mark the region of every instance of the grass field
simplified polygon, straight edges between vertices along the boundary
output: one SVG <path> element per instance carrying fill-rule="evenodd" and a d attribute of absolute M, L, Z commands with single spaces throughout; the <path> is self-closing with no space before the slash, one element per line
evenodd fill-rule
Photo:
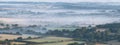
<path fill-rule="evenodd" d="M 77 42 L 79 41 L 75 41 L 71 38 L 61 37 L 55 37 L 49 36 L 51 37 L 48 37 L 37 39 L 26 40 L 26 41 L 35 42 L 39 42 L 37 43 L 42 42 L 53 42 L 55 43 L 50 43 L 38 44 L 34 44 L 37 45 L 69 45 L 67 44 Z M 81 41 L 81 43 L 82 43 L 82 42 Z"/>
<path fill-rule="evenodd" d="M 25 36 L 20 35 L 16 35 L 6 34 L 0 34 L 0 40 L 4 40 L 7 39 L 11 40 L 15 39 L 19 37 L 28 38 Z"/>
<path fill-rule="evenodd" d="M 27 43 L 19 42 L 11 42 L 11 45 L 23 45 Z"/>
<path fill-rule="evenodd" d="M 97 43 L 94 45 L 120 45 L 120 41 L 119 43 L 117 40 L 111 40 L 113 41 L 109 41 L 105 44 L 101 43 Z"/>
<path fill-rule="evenodd" d="M 69 41 L 65 42 L 56 43 L 44 44 L 37 44 L 40 45 L 67 45 L 71 43 L 78 42 L 76 41 Z"/>
<path fill-rule="evenodd" d="M 30 40 L 26 40 L 26 41 L 37 42 L 50 42 L 63 41 L 68 40 L 72 40 L 72 38 L 68 38 L 60 37 L 44 37 L 46 38 L 34 39 Z"/>
<path fill-rule="evenodd" d="M 49 36 L 47 37 L 35 39 L 24 40 L 24 41 L 33 42 L 39 43 L 43 43 L 44 44 L 33 44 L 36 45 L 67 45 L 67 44 L 76 42 L 78 41 L 73 41 L 73 39 L 71 38 L 61 37 Z M 11 40 L 14 39 L 18 38 L 19 37 L 23 37 L 20 35 L 16 35 L 4 34 L 0 34 L 0 39 L 1 41 L 7 39 Z M 17 44 L 27 44 L 24 42 L 11 42 L 12 45 Z M 23 38 L 28 38 L 24 36 Z M 45 42 L 46 43 L 44 43 L 44 42 Z"/>

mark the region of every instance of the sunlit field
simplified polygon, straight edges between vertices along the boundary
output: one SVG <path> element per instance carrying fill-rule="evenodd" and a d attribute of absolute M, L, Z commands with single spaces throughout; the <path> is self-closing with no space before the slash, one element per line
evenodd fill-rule
<path fill-rule="evenodd" d="M 55 37 L 49 36 L 51 37 L 48 37 L 37 39 L 25 40 L 27 41 L 40 43 L 44 43 L 42 44 L 34 44 L 37 45 L 66 45 L 70 43 L 78 42 L 80 41 L 75 41 L 71 38 L 61 37 Z M 82 43 L 82 42 L 81 41 L 81 43 Z"/>
<path fill-rule="evenodd" d="M 27 38 L 27 36 L 16 35 L 6 34 L 0 34 L 0 40 L 5 40 L 6 39 L 11 40 L 15 39 L 19 37 Z"/>
<path fill-rule="evenodd" d="M 71 38 L 59 37 L 44 37 L 46 38 L 34 39 L 30 40 L 26 40 L 26 41 L 37 42 L 55 42 L 64 41 L 68 41 L 73 39 Z"/>
<path fill-rule="evenodd" d="M 23 45 L 27 43 L 19 42 L 11 42 L 11 45 Z"/>
<path fill-rule="evenodd" d="M 78 42 L 76 41 L 67 41 L 65 42 L 56 43 L 44 44 L 40 44 L 43 45 L 67 45 L 71 43 Z M 39 43 L 38 45 L 40 45 Z"/>

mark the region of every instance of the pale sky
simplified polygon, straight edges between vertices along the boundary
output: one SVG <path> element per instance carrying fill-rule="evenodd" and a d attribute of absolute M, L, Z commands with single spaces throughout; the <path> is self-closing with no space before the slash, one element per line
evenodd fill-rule
<path fill-rule="evenodd" d="M 1 1 L 7 1 L 5 2 L 11 1 L 15 1 L 28 2 L 120 2 L 120 0 L 0 0 Z"/>

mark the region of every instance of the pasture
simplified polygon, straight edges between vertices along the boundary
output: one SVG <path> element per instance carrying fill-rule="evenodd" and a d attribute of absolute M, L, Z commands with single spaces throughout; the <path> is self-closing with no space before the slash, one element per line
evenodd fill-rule
<path fill-rule="evenodd" d="M 65 41 L 72 40 L 72 38 L 59 37 L 44 37 L 46 38 L 35 39 L 27 40 L 25 41 L 37 42 L 54 42 Z"/>
<path fill-rule="evenodd" d="M 69 45 L 67 44 L 77 42 L 79 41 L 75 41 L 71 38 L 61 37 L 50 36 L 48 37 L 36 39 L 27 40 L 25 41 L 32 42 L 36 42 L 39 44 L 34 44 L 35 45 Z M 43 43 L 41 44 L 38 43 Z M 81 43 L 82 43 L 82 42 L 81 41 Z"/>
<path fill-rule="evenodd" d="M 68 41 L 64 42 L 54 43 L 42 44 L 41 45 L 67 45 L 71 43 L 78 42 L 76 41 Z M 39 45 L 41 44 L 37 44 Z"/>
<path fill-rule="evenodd" d="M 27 38 L 27 36 L 18 35 L 6 34 L 0 34 L 0 40 L 6 40 L 4 39 L 12 40 L 18 38 L 18 37 Z"/>

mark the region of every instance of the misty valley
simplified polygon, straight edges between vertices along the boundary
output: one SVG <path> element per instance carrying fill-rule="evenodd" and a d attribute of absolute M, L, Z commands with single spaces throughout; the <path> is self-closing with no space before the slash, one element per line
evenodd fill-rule
<path fill-rule="evenodd" d="M 0 45 L 120 45 L 120 8 L 120 3 L 108 2 L 110 3 L 98 2 L 84 2 L 76 3 L 58 2 L 0 2 Z"/>

